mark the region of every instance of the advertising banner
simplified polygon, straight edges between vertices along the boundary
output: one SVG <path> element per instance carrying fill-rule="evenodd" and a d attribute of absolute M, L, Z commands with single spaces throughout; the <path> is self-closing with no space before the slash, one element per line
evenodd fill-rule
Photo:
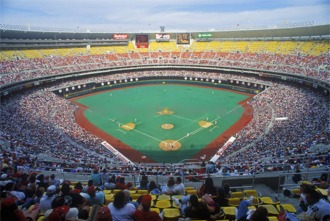
<path fill-rule="evenodd" d="M 113 39 L 116 40 L 123 40 L 128 39 L 128 34 L 113 34 Z"/>
<path fill-rule="evenodd" d="M 156 38 L 155 36 L 156 41 L 170 41 L 170 34 L 162 33 L 156 34 Z"/>

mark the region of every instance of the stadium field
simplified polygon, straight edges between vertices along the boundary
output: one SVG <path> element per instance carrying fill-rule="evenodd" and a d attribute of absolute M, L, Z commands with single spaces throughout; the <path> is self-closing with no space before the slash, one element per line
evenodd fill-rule
<path fill-rule="evenodd" d="M 162 163 L 179 162 L 185 159 L 197 158 L 205 154 L 209 157 L 216 153 L 217 149 L 232 135 L 243 127 L 252 117 L 251 107 L 246 103 L 252 95 L 210 87 L 167 83 L 163 82 L 149 85 L 124 87 L 76 98 L 72 101 L 80 106 L 80 110 L 76 113 L 77 121 L 80 125 L 92 133 L 105 140 L 134 162 L 157 162 Z"/>

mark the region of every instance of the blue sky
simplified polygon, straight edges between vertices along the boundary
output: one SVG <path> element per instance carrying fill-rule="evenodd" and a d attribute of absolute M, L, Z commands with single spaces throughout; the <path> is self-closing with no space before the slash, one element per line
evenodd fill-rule
<path fill-rule="evenodd" d="M 318 23 L 330 23 L 330 0 L 180 0 L 71 0 L 0 0 L 0 24 L 27 25 L 45 27 L 59 27 L 107 31 L 111 30 L 118 31 L 160 30 L 159 26 L 165 26 L 165 30 L 200 30 L 221 29 L 233 27 L 264 26 L 273 26 L 291 23 L 311 22 Z"/>

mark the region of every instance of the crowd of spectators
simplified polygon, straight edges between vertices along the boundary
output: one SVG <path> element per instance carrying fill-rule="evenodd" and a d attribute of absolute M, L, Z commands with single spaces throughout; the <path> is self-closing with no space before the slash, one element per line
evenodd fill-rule
<path fill-rule="evenodd" d="M 265 164 L 277 164 L 282 168 L 274 167 L 273 170 L 282 170 L 289 164 L 301 164 L 306 167 L 321 166 L 329 163 L 328 155 L 306 157 L 302 160 L 290 162 L 289 160 L 297 154 L 308 155 L 311 147 L 318 143 L 329 144 L 329 132 L 327 128 L 329 120 L 329 108 L 326 104 L 328 99 L 318 92 L 305 88 L 299 88 L 292 85 L 275 82 L 271 82 L 272 86 L 263 92 L 257 95 L 249 103 L 253 108 L 253 119 L 244 129 L 236 134 L 237 139 L 227 150 L 217 163 L 216 172 L 235 174 L 247 174 L 260 171 L 266 171 Z M 52 87 L 23 92 L 3 101 L 0 111 L 1 139 L 9 144 L 9 149 L 16 155 L 14 159 L 10 156 L 2 155 L 2 161 L 6 160 L 10 157 L 11 164 L 15 163 L 21 168 L 33 168 L 46 167 L 61 168 L 66 167 L 75 168 L 82 167 L 90 170 L 101 163 L 104 168 L 109 166 L 113 169 L 117 169 L 113 162 L 117 160 L 99 144 L 103 141 L 89 133 L 79 126 L 75 121 L 74 112 L 78 109 L 75 105 L 51 92 Z M 92 78 L 56 84 L 53 88 L 82 84 L 89 81 L 102 82 L 124 79 L 137 78 L 144 76 L 173 76 L 207 78 L 219 80 L 232 79 L 246 80 L 252 82 L 264 80 L 253 77 L 226 74 L 184 71 L 141 71 Z M 157 174 L 166 174 L 169 169 L 165 167 L 156 168 L 138 168 Z M 46 161 L 42 162 L 33 160 L 39 154 L 43 154 L 51 158 L 51 163 Z M 275 117 L 283 117 L 287 117 L 287 121 L 278 121 Z M 231 164 L 231 167 L 223 167 L 227 164 Z M 6 145 L 1 145 L 3 151 Z M 241 161 L 247 162 L 242 166 Z M 226 157 L 231 153 L 231 157 Z M 189 174 L 188 170 L 184 171 Z"/>
<path fill-rule="evenodd" d="M 67 57 L 51 56 L 43 58 L 25 59 L 20 59 L 5 61 L 0 61 L 0 74 L 1 72 L 0 86 L 11 83 L 29 79 L 51 75 L 56 75 L 80 71 L 87 71 L 134 65 L 178 64 L 205 65 L 227 67 L 237 67 L 294 74 L 297 75 L 311 77 L 329 83 L 329 67 L 330 61 L 328 56 L 291 55 L 251 53 L 207 52 L 200 54 L 193 52 L 149 52 L 136 56 L 139 53 L 116 54 L 80 55 Z"/>
<path fill-rule="evenodd" d="M 126 182 L 124 177 L 105 171 L 94 170 L 87 183 L 84 182 L 58 179 L 54 174 L 46 176 L 42 173 L 27 173 L 14 171 L 9 167 L 1 169 L 0 182 L 1 192 L 0 203 L 1 207 L 0 218 L 5 221 L 42 221 L 57 221 L 61 220 L 70 221 L 77 221 L 90 220 L 101 221 L 106 220 L 159 221 L 163 220 L 166 215 L 164 208 L 179 209 L 176 217 L 211 220 L 215 220 L 234 216 L 237 220 L 246 221 L 268 220 L 270 214 L 262 202 L 262 197 L 252 196 L 243 198 L 235 209 L 235 215 L 230 215 L 223 209 L 231 207 L 229 201 L 236 190 L 232 191 L 229 185 L 219 186 L 214 185 L 212 177 L 205 178 L 203 184 L 198 187 L 186 186 L 181 181 L 181 176 L 168 176 L 168 183 L 162 186 L 155 184 L 155 180 L 142 179 L 142 184 L 135 186 L 130 182 Z M 312 221 L 320 221 L 330 217 L 329 184 L 321 178 L 317 180 L 299 182 L 300 190 L 299 195 L 295 195 L 289 192 L 286 196 L 299 199 L 296 208 L 296 212 L 279 211 L 278 215 L 279 219 L 291 217 L 313 217 Z M 160 210 L 151 210 L 152 207 Z M 168 204 L 162 206 L 161 202 Z M 114 184 L 109 187 L 109 183 Z M 154 192 L 156 188 L 158 192 Z"/>

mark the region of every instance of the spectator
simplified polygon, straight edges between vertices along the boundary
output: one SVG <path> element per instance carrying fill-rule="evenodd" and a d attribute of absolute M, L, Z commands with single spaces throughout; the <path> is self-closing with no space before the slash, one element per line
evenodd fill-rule
<path fill-rule="evenodd" d="M 220 218 L 221 215 L 223 215 L 222 211 L 220 210 L 220 206 L 216 203 L 210 195 L 206 194 L 202 197 L 202 201 L 206 204 L 212 220 L 216 220 L 216 219 Z"/>
<path fill-rule="evenodd" d="M 224 184 L 223 188 L 224 190 L 224 194 L 225 198 L 230 198 L 231 197 L 231 193 L 230 186 L 228 184 Z"/>
<path fill-rule="evenodd" d="M 65 205 L 69 206 L 71 208 L 76 208 L 80 211 L 86 205 L 88 201 L 82 196 L 79 193 L 72 191 L 70 186 L 68 183 L 64 183 L 61 188 L 61 190 L 60 195 L 64 197 L 65 201 Z"/>
<path fill-rule="evenodd" d="M 302 212 L 306 212 L 308 208 L 308 201 L 307 203 L 306 193 L 311 191 L 311 189 L 315 189 L 315 186 L 312 185 L 307 183 L 302 183 L 300 186 L 300 190 L 299 203 L 299 207 L 297 211 L 297 215 L 298 214 Z"/>
<path fill-rule="evenodd" d="M 297 184 L 298 182 L 302 180 L 300 172 L 301 172 L 298 167 L 297 168 L 296 166 L 295 173 L 292 178 L 293 182 Z"/>
<path fill-rule="evenodd" d="M 108 206 L 112 215 L 112 217 L 113 221 L 120 221 L 125 220 L 130 221 L 134 221 L 133 213 L 135 212 L 135 208 L 133 204 L 127 202 L 126 196 L 124 192 L 123 191 L 119 191 L 121 192 L 116 193 L 114 197 L 114 201 L 109 204 Z"/>
<path fill-rule="evenodd" d="M 104 183 L 104 189 L 108 190 L 112 190 L 115 189 L 116 186 L 115 181 L 115 176 L 111 176 L 108 180 L 108 181 Z"/>
<path fill-rule="evenodd" d="M 52 205 L 52 209 L 47 210 L 44 215 L 46 221 L 62 220 L 67 219 L 78 219 L 78 216 L 79 212 L 77 208 L 70 208 L 69 206 L 65 205 L 65 198 L 62 196 L 58 196 L 53 200 Z"/>
<path fill-rule="evenodd" d="M 126 202 L 131 204 L 134 205 L 135 208 L 139 207 L 138 206 L 138 202 L 133 202 L 133 201 L 130 195 L 130 191 L 127 189 L 123 190 L 124 193 L 126 198 Z"/>
<path fill-rule="evenodd" d="M 81 182 L 77 182 L 74 186 L 74 189 L 71 191 L 74 193 L 81 193 L 83 188 L 83 186 Z"/>
<path fill-rule="evenodd" d="M 110 178 L 109 174 L 105 168 L 102 170 L 101 177 L 101 185 L 104 185 L 107 181 L 108 183 L 109 178 Z"/>
<path fill-rule="evenodd" d="M 321 194 L 314 189 L 310 189 L 305 193 L 306 195 L 306 197 L 308 208 L 306 212 L 309 215 L 313 216 L 316 220 L 320 220 L 322 221 L 328 219 L 330 219 L 330 203 L 321 198 Z"/>
<path fill-rule="evenodd" d="M 61 186 L 60 185 L 60 180 L 57 178 L 56 178 L 55 174 L 52 174 L 50 177 L 50 178 L 48 182 L 49 185 L 55 185 L 57 187 Z"/>
<path fill-rule="evenodd" d="M 150 195 L 144 195 L 141 200 L 141 202 L 137 209 L 134 213 L 134 217 L 135 221 L 160 221 L 162 220 L 158 213 L 154 211 L 150 211 L 150 208 L 152 199 Z"/>
<path fill-rule="evenodd" d="M 47 189 L 48 185 L 49 187 L 48 180 L 46 183 L 44 174 L 39 174 L 37 177 L 37 186 L 40 187 L 44 187 L 42 188 Z"/>
<path fill-rule="evenodd" d="M 177 177 L 175 183 L 173 190 L 173 194 L 176 195 L 184 195 L 185 193 L 185 187 L 183 183 L 182 182 L 181 177 Z"/>
<path fill-rule="evenodd" d="M 163 193 L 168 195 L 172 195 L 173 193 L 175 182 L 174 177 L 170 176 L 172 177 L 169 177 L 167 183 L 164 188 L 163 191 Z"/>
<path fill-rule="evenodd" d="M 110 210 L 107 206 L 101 206 L 98 210 L 95 221 L 112 221 L 112 216 Z"/>
<path fill-rule="evenodd" d="M 149 183 L 148 178 L 148 176 L 144 175 L 143 174 L 140 182 L 140 184 L 139 189 L 143 190 L 147 190 L 148 188 Z"/>
<path fill-rule="evenodd" d="M 94 187 L 90 187 L 88 190 L 88 193 L 90 197 L 89 201 L 89 205 L 103 205 L 105 201 L 105 197 L 104 192 L 99 190 L 98 187 L 96 190 Z"/>
<path fill-rule="evenodd" d="M 268 216 L 268 212 L 266 208 L 262 206 L 258 206 L 254 212 L 252 214 L 249 219 L 249 221 L 269 221 Z"/>
<path fill-rule="evenodd" d="M 158 195 L 161 194 L 161 190 L 159 186 L 159 184 L 158 186 L 154 180 L 151 180 L 149 184 L 148 191 L 150 194 Z"/>
<path fill-rule="evenodd" d="M 247 219 L 249 209 L 248 207 L 252 205 L 252 203 L 253 197 L 250 197 L 250 198 L 246 200 L 242 200 L 239 205 L 238 209 L 235 208 L 236 217 L 237 221 L 243 221 Z"/>
<path fill-rule="evenodd" d="M 205 177 L 204 184 L 199 188 L 198 192 L 198 196 L 201 197 L 207 194 L 211 195 L 212 198 L 216 200 L 218 199 L 218 195 L 217 188 L 214 186 L 213 179 L 209 177 L 207 177 L 206 179 Z"/>
<path fill-rule="evenodd" d="M 88 181 L 86 186 L 83 186 L 82 192 L 87 193 L 88 189 L 92 186 L 94 186 L 94 181 L 92 180 L 88 180 Z"/>
<path fill-rule="evenodd" d="M 47 190 L 45 194 L 40 200 L 40 212 L 44 213 L 48 210 L 52 208 L 51 206 L 54 199 L 58 196 L 57 191 L 57 189 L 55 185 L 50 185 L 47 189 Z"/>
<path fill-rule="evenodd" d="M 201 201 L 200 203 L 199 201 L 197 195 L 188 195 L 190 196 L 186 196 L 182 197 L 181 201 L 181 210 L 184 216 L 195 219 L 209 219 L 211 216 L 210 212 L 208 210 L 206 203 Z M 190 205 L 188 206 L 187 204 L 189 201 Z"/>
<path fill-rule="evenodd" d="M 38 191 L 34 192 L 30 187 L 26 188 L 24 192 L 26 197 L 25 201 L 21 206 L 21 208 L 25 210 L 29 208 L 32 205 L 39 204 L 40 202 L 40 200 L 43 195 L 44 194 L 39 192 L 41 191 Z M 37 189 L 40 190 L 40 189 L 41 188 Z"/>
<path fill-rule="evenodd" d="M 11 181 L 9 181 L 8 183 L 7 181 L 5 188 L 1 190 L 6 190 L 1 193 L 1 194 L 5 194 L 4 198 L 5 197 L 9 196 L 14 197 L 18 200 L 17 201 L 16 203 L 19 205 L 23 204 L 25 201 L 25 197 L 26 199 L 25 193 L 16 189 L 15 187 L 15 183 Z"/>
<path fill-rule="evenodd" d="M 101 186 L 102 182 L 101 175 L 97 169 L 94 169 L 93 173 L 91 175 L 91 180 L 93 180 L 93 184 L 96 186 Z"/>
<path fill-rule="evenodd" d="M 224 207 L 224 206 L 228 206 L 228 192 L 227 194 L 224 187 L 219 187 L 218 190 L 218 202 L 219 206 Z"/>
<path fill-rule="evenodd" d="M 121 189 L 122 190 L 127 189 L 127 187 L 125 183 L 125 177 L 120 177 L 118 181 L 117 181 L 115 185 L 116 185 L 115 189 Z"/>
<path fill-rule="evenodd" d="M 216 169 L 215 165 L 213 161 L 209 161 L 207 165 L 206 166 L 206 173 L 215 173 L 216 171 Z"/>
<path fill-rule="evenodd" d="M 26 219 L 22 211 L 18 209 L 18 207 L 16 203 L 16 199 L 12 197 L 8 197 L 6 198 L 1 200 L 1 220 L 6 221 L 26 221 Z"/>

